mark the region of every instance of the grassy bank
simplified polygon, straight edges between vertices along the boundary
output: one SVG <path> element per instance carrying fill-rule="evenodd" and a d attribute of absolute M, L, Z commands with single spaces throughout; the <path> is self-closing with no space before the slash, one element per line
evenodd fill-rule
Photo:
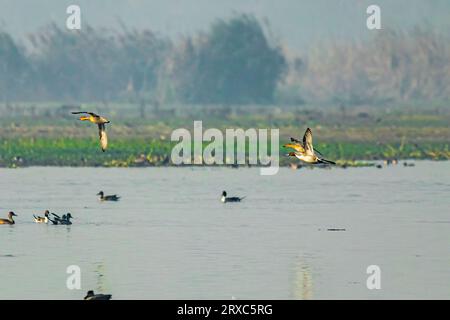
<path fill-rule="evenodd" d="M 176 144 L 168 140 L 152 139 L 117 139 L 111 142 L 109 149 L 104 153 L 99 149 L 98 140 L 93 138 L 22 138 L 16 139 L 0 140 L 0 167 L 48 166 L 101 166 L 112 167 L 153 166 L 172 165 L 170 158 L 172 147 Z M 316 147 L 326 158 L 334 160 L 341 164 L 354 165 L 360 165 L 354 160 L 409 159 L 424 159 L 445 160 L 450 159 L 450 151 L 449 144 L 442 143 L 410 144 L 380 144 L 357 142 L 331 142 L 329 143 L 317 143 Z M 280 165 L 287 165 L 298 160 L 285 157 L 287 150 L 280 146 Z"/>
<path fill-rule="evenodd" d="M 300 139 L 306 127 L 312 128 L 315 146 L 326 158 L 350 165 L 362 165 L 354 160 L 368 161 L 387 159 L 422 159 L 445 160 L 450 158 L 450 108 L 429 106 L 421 108 L 409 107 L 385 108 L 365 107 L 351 108 L 302 106 L 296 107 L 261 106 L 166 106 L 156 109 L 151 107 L 145 115 L 140 115 L 136 106 L 129 104 L 95 104 L 83 106 L 67 106 L 56 103 L 0 105 L 0 167 L 16 167 L 44 165 L 59 166 L 148 166 L 171 165 L 170 154 L 175 143 L 169 140 L 174 129 L 185 128 L 193 132 L 193 120 L 203 120 L 203 132 L 209 128 L 217 128 L 223 133 L 228 129 L 244 128 L 269 129 L 275 128 L 280 130 L 280 165 L 299 162 L 284 156 L 288 151 L 281 147 L 292 135 Z M 112 121 L 107 127 L 109 143 L 107 153 L 100 152 L 97 128 L 91 124 L 81 122 L 69 112 L 81 109 L 95 110 Z"/>

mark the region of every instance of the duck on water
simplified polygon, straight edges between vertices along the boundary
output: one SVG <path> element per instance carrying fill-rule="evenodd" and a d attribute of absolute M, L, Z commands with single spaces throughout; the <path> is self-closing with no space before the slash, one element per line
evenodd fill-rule
<path fill-rule="evenodd" d="M 0 226 L 1 224 L 8 225 L 14 225 L 15 223 L 14 219 L 13 218 L 14 216 L 18 216 L 13 212 L 11 210 L 8 214 L 8 218 L 6 219 L 0 219 Z"/>
<path fill-rule="evenodd" d="M 101 191 L 96 195 L 99 196 L 99 201 L 117 201 L 121 198 L 120 197 L 114 194 L 115 195 L 107 195 L 105 196 L 103 191 Z"/>
<path fill-rule="evenodd" d="M 84 298 L 84 300 L 110 300 L 112 296 L 111 294 L 95 294 L 93 290 L 89 290 Z"/>
<path fill-rule="evenodd" d="M 49 214 L 50 214 L 49 210 L 46 210 L 44 214 L 44 217 L 40 216 L 33 215 L 34 219 L 35 222 L 38 223 L 42 223 L 47 224 L 49 221 Z"/>
<path fill-rule="evenodd" d="M 239 202 L 245 198 L 246 197 L 227 197 L 227 192 L 225 191 L 222 192 L 221 201 L 222 203 L 235 202 Z"/>
<path fill-rule="evenodd" d="M 74 218 L 73 217 L 70 213 L 65 214 L 61 217 L 58 215 L 54 213 L 52 213 L 54 219 L 51 219 L 49 216 L 49 221 L 50 221 L 55 225 L 70 225 L 73 223 L 69 220 Z"/>

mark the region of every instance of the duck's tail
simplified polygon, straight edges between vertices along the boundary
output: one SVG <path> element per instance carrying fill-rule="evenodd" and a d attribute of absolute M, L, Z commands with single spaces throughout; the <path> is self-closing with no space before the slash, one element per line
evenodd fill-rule
<path fill-rule="evenodd" d="M 239 200 L 240 201 L 241 201 L 247 197 L 245 195 L 244 197 L 240 197 Z"/>
<path fill-rule="evenodd" d="M 327 164 L 336 165 L 336 163 L 332 161 L 324 159 L 320 159 L 319 158 L 318 163 Z"/>

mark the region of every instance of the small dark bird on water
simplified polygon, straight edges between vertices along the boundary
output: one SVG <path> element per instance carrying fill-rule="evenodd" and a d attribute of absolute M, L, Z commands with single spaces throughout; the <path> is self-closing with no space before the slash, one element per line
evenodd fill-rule
<path fill-rule="evenodd" d="M 52 220 L 49 216 L 48 219 L 55 225 L 70 225 L 73 223 L 69 220 L 74 218 L 73 217 L 70 213 L 65 214 L 61 217 L 58 215 L 54 213 L 51 214 L 55 217 Z"/>
<path fill-rule="evenodd" d="M 227 192 L 223 190 L 221 198 L 221 202 L 225 203 L 230 202 L 239 202 L 245 198 L 246 197 L 227 197 Z"/>
<path fill-rule="evenodd" d="M 96 195 L 101 197 L 99 197 L 100 202 L 101 201 L 117 201 L 121 198 L 119 196 L 115 195 L 107 195 L 105 196 L 103 191 L 101 191 Z"/>
<path fill-rule="evenodd" d="M 111 294 L 95 294 L 93 290 L 89 290 L 84 298 L 84 300 L 110 300 L 112 296 Z"/>

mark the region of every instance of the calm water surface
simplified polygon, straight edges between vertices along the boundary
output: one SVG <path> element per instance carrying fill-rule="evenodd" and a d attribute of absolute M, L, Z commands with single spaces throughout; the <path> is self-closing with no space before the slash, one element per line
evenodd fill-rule
<path fill-rule="evenodd" d="M 0 214 L 3 218 L 10 209 L 19 215 L 14 226 L 0 226 L 0 299 L 81 299 L 88 289 L 113 294 L 113 299 L 299 299 L 333 299 L 450 298 L 450 162 L 417 162 L 415 167 L 392 166 L 381 170 L 374 168 L 293 170 L 282 168 L 276 176 L 259 176 L 259 169 L 197 168 L 48 168 L 0 169 Z M 73 226 L 38 225 L 33 222 L 32 214 L 42 214 L 45 209 L 62 214 L 70 211 L 75 218 Z M 68 290 L 66 286 L 68 265 L 79 265 L 82 272 L 82 290 Z M 368 290 L 366 286 L 366 267 L 377 264 L 381 269 L 381 290 Z M 248 196 L 240 204 L 223 204 L 218 200 L 223 189 L 231 195 Z M 100 203 L 95 195 L 101 190 L 123 196 L 118 203 Z M 329 228 L 342 228 L 346 231 L 328 231 Z"/>

